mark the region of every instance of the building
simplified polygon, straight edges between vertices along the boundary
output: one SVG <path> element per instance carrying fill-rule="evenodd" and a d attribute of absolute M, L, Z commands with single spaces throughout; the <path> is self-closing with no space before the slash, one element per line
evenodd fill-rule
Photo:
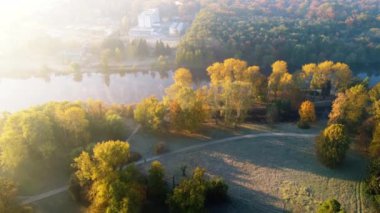
<path fill-rule="evenodd" d="M 160 21 L 159 11 L 156 7 L 156 9 L 151 9 L 143 11 L 138 17 L 138 27 L 143 28 L 151 28 L 156 25 L 159 25 Z"/>
<path fill-rule="evenodd" d="M 159 11 L 156 7 L 155 9 L 150 9 L 146 10 L 139 14 L 138 19 L 138 24 L 137 26 L 130 29 L 129 34 L 131 36 L 137 37 L 146 36 L 153 36 L 157 34 L 157 29 L 160 28 L 160 20 Z"/>

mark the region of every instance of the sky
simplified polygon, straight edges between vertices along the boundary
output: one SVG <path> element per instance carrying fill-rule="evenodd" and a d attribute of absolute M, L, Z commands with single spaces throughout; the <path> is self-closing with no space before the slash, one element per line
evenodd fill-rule
<path fill-rule="evenodd" d="M 25 17 L 26 16 L 34 14 L 34 13 L 48 8 L 58 3 L 66 1 L 67 0 L 0 0 L 0 15 L 1 19 L 0 20 L 3 22 L 8 22 L 14 20 Z"/>

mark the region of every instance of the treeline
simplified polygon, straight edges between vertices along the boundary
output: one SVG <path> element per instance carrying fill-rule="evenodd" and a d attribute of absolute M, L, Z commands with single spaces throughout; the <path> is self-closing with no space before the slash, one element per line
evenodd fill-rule
<path fill-rule="evenodd" d="M 30 175 L 34 171 L 43 171 L 63 164 L 68 165 L 72 158 L 77 155 L 80 151 L 91 148 L 95 142 L 101 141 L 105 139 L 124 139 L 129 131 L 127 129 L 125 119 L 132 116 L 132 107 L 121 105 L 113 105 L 109 106 L 99 101 L 88 101 L 86 102 L 52 102 L 15 113 L 2 115 L 0 125 L 0 160 L 2 173 L 10 175 L 14 177 L 21 172 L 26 175 Z"/>
<path fill-rule="evenodd" d="M 374 70 L 380 68 L 379 53 L 380 55 L 380 17 L 372 13 L 357 13 L 347 20 L 317 20 L 312 18 L 308 19 L 278 15 L 274 12 L 268 12 L 232 7 L 231 8 L 205 9 L 199 12 L 192 25 L 177 47 L 176 60 L 178 64 L 195 70 L 202 70 L 210 64 L 216 61 L 220 61 L 232 57 L 239 58 L 248 62 L 262 65 L 263 71 L 269 71 L 270 65 L 273 61 L 280 59 L 287 61 L 293 71 L 298 65 L 317 61 L 331 60 L 344 62 L 355 68 Z"/>
<path fill-rule="evenodd" d="M 301 71 L 290 74 L 286 61 L 277 61 L 272 64 L 272 73 L 268 76 L 264 75 L 258 66 L 248 66 L 246 61 L 231 58 L 219 63 L 215 63 L 207 68 L 207 72 L 211 80 L 208 86 L 194 89 L 191 71 L 184 68 L 178 69 L 174 75 L 174 84 L 166 89 L 166 95 L 161 102 L 155 97 L 148 98 L 137 104 L 134 114 L 135 120 L 150 130 L 164 131 L 169 129 L 195 131 L 207 120 L 211 118 L 228 126 L 236 126 L 245 121 L 249 113 L 257 105 L 264 105 L 267 113 L 266 118 L 268 122 L 274 122 L 292 119 L 292 115 L 296 114 L 302 101 L 310 97 L 311 92 L 317 93 L 311 97 L 322 100 L 349 87 L 352 83 L 352 72 L 349 66 L 343 63 L 335 63 L 331 61 L 326 61 L 319 64 L 308 64 L 303 66 Z M 293 120 L 298 116 L 294 115 Z"/>
<path fill-rule="evenodd" d="M 108 57 L 112 58 L 116 60 L 130 60 L 143 59 L 151 57 L 167 56 L 172 54 L 172 50 L 169 45 L 165 44 L 161 41 L 157 41 L 154 45 L 149 45 L 145 39 L 137 39 L 129 40 L 125 42 L 117 38 L 110 37 L 110 38 L 105 39 L 102 43 L 100 47 L 102 54 L 108 54 Z"/>
<path fill-rule="evenodd" d="M 168 209 L 172 212 L 201 212 L 205 210 L 206 204 L 209 204 L 226 201 L 228 186 L 219 178 L 214 178 L 210 179 L 205 176 L 205 170 L 201 168 L 195 168 L 192 175 L 188 178 L 185 172 L 178 185 L 173 185 L 171 191 L 169 186 L 163 165 L 157 161 L 152 162 L 147 175 L 143 173 L 133 165 L 127 165 L 131 161 L 130 154 L 130 148 L 128 142 L 122 141 L 108 141 L 97 144 L 90 152 L 82 152 L 78 157 L 74 159 L 73 167 L 75 171 L 71 181 L 70 190 L 74 198 L 79 201 L 88 206 L 88 212 L 151 212 L 164 211 Z"/>

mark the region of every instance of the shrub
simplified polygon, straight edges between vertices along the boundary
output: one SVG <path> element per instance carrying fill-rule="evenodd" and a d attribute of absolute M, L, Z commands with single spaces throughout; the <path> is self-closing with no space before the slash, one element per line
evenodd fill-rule
<path fill-rule="evenodd" d="M 128 163 L 134 162 L 140 160 L 142 157 L 140 153 L 131 151 L 130 154 L 129 162 Z"/>
<path fill-rule="evenodd" d="M 228 185 L 220 178 L 214 178 L 207 184 L 206 191 L 206 202 L 207 204 L 214 203 L 220 203 L 226 201 L 228 198 L 227 192 L 228 190 Z"/>
<path fill-rule="evenodd" d="M 344 209 L 341 208 L 341 205 L 337 200 L 333 199 L 328 199 L 323 202 L 323 203 L 319 205 L 317 212 L 318 213 L 343 213 L 345 212 Z"/>
<path fill-rule="evenodd" d="M 316 152 L 319 159 L 323 164 L 329 167 L 333 168 L 337 166 L 344 160 L 345 154 L 349 146 L 349 139 L 347 136 L 344 125 L 338 124 L 329 125 L 325 130 L 324 129 L 316 140 Z"/>
<path fill-rule="evenodd" d="M 155 153 L 158 154 L 162 154 L 168 151 L 166 143 L 162 142 L 160 142 L 156 144 L 154 150 Z"/>

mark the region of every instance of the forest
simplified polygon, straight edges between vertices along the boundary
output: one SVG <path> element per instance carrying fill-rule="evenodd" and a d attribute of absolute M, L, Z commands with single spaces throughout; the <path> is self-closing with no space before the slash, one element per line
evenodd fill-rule
<path fill-rule="evenodd" d="M 295 69 L 296 65 L 327 60 L 340 61 L 348 64 L 355 69 L 371 73 L 380 67 L 379 55 L 380 51 L 380 17 L 378 13 L 379 5 L 374 1 L 323 1 L 275 1 L 275 3 L 263 1 L 225 1 L 229 3 L 208 4 L 197 15 L 191 27 L 181 41 L 178 47 L 176 59 L 178 64 L 200 71 L 211 63 L 232 57 L 238 58 L 246 61 L 250 64 L 260 64 L 267 73 L 270 69 L 270 64 L 275 60 L 281 59 L 287 61 L 291 70 Z"/>

